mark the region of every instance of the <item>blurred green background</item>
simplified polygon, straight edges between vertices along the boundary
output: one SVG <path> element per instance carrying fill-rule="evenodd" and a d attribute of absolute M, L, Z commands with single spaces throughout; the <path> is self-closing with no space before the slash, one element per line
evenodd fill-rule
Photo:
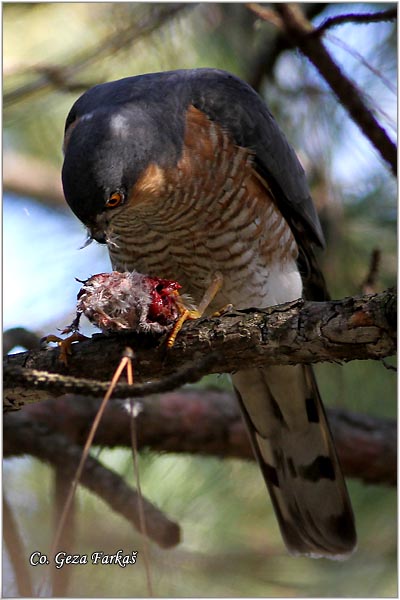
<path fill-rule="evenodd" d="M 371 252 L 376 247 L 382 252 L 376 291 L 396 284 L 396 184 L 386 165 L 348 117 L 314 69 L 296 50 L 289 49 L 272 25 L 260 22 L 242 3 L 165 4 L 161 3 L 3 3 L 4 249 L 4 327 L 23 326 L 44 335 L 72 321 L 78 284 L 75 280 L 110 268 L 104 249 L 94 245 L 79 251 L 86 233 L 60 199 L 61 148 L 65 118 L 74 100 L 88 87 L 100 82 L 152 71 L 210 66 L 229 70 L 251 83 L 261 93 L 302 160 L 326 232 L 327 249 L 321 259 L 333 297 L 358 294 L 368 270 Z M 349 482 L 359 533 L 359 550 L 346 563 L 288 557 L 257 467 L 240 461 L 145 453 L 139 458 L 143 493 L 183 527 L 183 543 L 171 551 L 149 547 L 155 595 L 170 597 L 340 597 L 397 596 L 397 506 L 395 489 Z M 346 73 L 352 77 L 384 128 L 394 140 L 396 134 L 397 30 L 394 21 L 365 25 L 347 24 L 332 30 L 324 39 L 329 50 Z M 47 466 L 28 457 L 4 461 L 3 488 L 21 530 L 27 558 L 34 550 L 48 551 L 52 538 L 53 473 Z M 378 363 L 360 362 L 344 365 L 320 365 L 317 370 L 322 396 L 327 403 L 366 413 L 391 417 L 396 416 L 396 375 Z M 120 548 L 142 552 L 143 542 L 139 535 L 92 494 L 78 491 L 78 521 L 74 552 L 90 554 L 97 549 L 112 553 Z M 88 597 L 133 597 L 148 596 L 142 561 L 133 567 L 73 566 L 67 596 Z M 316 25 L 328 16 L 352 12 L 371 12 L 395 6 L 381 3 L 321 4 L 301 5 Z M 101 451 L 100 459 L 134 485 L 130 450 Z M 3 597 L 17 597 L 14 575 L 6 550 L 3 561 Z M 39 582 L 40 567 L 31 574 Z"/>

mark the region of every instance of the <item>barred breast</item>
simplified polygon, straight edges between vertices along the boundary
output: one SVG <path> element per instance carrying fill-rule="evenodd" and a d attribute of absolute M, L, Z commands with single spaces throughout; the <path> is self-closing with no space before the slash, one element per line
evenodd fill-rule
<path fill-rule="evenodd" d="M 298 249 L 292 232 L 275 204 L 270 190 L 253 169 L 251 151 L 235 145 L 225 132 L 200 111 L 191 106 L 187 114 L 183 154 L 176 167 L 163 169 L 152 163 L 142 175 L 127 202 L 115 215 L 107 231 L 111 261 L 115 270 L 136 270 L 156 276 L 174 279 L 181 283 L 185 292 L 198 302 L 216 270 L 224 275 L 224 286 L 213 303 L 217 307 L 231 302 L 237 309 L 252 306 L 263 307 L 297 298 L 301 295 L 301 280 L 296 264 Z"/>

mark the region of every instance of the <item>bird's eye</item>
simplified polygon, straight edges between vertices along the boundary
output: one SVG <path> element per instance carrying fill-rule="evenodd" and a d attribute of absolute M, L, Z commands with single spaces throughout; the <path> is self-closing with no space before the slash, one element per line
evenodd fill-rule
<path fill-rule="evenodd" d="M 112 193 L 106 202 L 105 206 L 108 208 L 114 208 L 118 206 L 123 202 L 124 198 L 124 194 L 120 191 L 115 191 L 117 192 Z"/>

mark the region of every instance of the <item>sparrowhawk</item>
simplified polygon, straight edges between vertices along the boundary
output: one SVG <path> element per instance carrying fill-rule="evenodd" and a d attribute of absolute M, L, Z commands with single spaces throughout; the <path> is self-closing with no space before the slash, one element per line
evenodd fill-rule
<path fill-rule="evenodd" d="M 323 246 L 323 235 L 301 164 L 262 99 L 250 86 L 231 74 L 213 69 L 197 69 L 148 74 L 97 85 L 82 95 L 73 106 L 66 120 L 62 178 L 66 201 L 94 239 L 107 245 L 114 271 L 135 271 L 178 281 L 186 292 L 198 303 L 216 271 L 223 275 L 223 284 L 209 310 L 231 303 L 237 309 L 262 308 L 304 297 L 320 300 L 326 297 L 325 282 L 314 257 L 313 245 Z M 353 514 L 311 365 L 254 367 L 246 365 L 244 369 L 231 376 L 256 456 L 267 485 L 285 542 L 291 553 L 340 558 L 350 554 L 357 543 Z"/>

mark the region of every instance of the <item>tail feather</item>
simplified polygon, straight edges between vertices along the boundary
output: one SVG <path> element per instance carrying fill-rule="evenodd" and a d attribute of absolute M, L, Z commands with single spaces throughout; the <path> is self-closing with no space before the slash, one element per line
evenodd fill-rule
<path fill-rule="evenodd" d="M 355 549 L 356 537 L 353 513 L 325 414 L 311 366 L 296 365 L 292 366 L 276 366 L 241 371 L 232 377 L 255 453 L 268 487 L 284 540 L 291 553 L 308 555 L 313 557 L 346 558 Z"/>

